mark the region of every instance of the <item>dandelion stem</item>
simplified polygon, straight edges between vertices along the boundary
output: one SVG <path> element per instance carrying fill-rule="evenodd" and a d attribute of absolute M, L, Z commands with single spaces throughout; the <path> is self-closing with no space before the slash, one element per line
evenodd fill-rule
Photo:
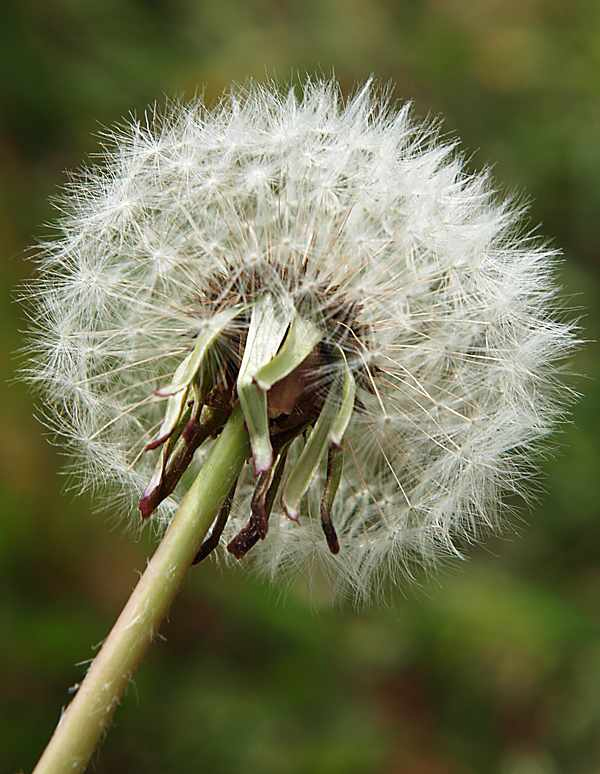
<path fill-rule="evenodd" d="M 238 476 L 249 450 L 249 444 L 242 413 L 238 406 L 233 412 L 196 479 L 185 496 L 164 537 L 117 621 L 90 667 L 76 695 L 64 713 L 33 774 L 61 774 L 84 771 L 101 737 L 106 730 L 128 684 L 169 609 L 208 530 Z"/>

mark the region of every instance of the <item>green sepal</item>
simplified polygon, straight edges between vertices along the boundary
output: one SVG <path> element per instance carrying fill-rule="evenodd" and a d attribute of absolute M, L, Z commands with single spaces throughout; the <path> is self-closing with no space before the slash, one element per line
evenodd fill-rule
<path fill-rule="evenodd" d="M 299 505 L 310 484 L 329 445 L 329 435 L 336 416 L 337 383 L 335 381 L 328 394 L 319 416 L 299 457 L 289 475 L 284 487 L 282 499 L 285 510 L 290 518 L 297 519 L 299 512 Z"/>
<path fill-rule="evenodd" d="M 209 327 L 198 334 L 193 350 L 182 362 L 175 373 L 172 382 L 168 387 L 157 390 L 157 394 L 163 396 L 169 396 L 187 388 L 191 385 L 202 367 L 206 365 L 209 351 L 227 326 L 241 311 L 241 307 L 233 307 L 218 314 L 212 319 Z"/>
<path fill-rule="evenodd" d="M 168 397 L 165 413 L 162 422 L 155 438 L 146 446 L 146 450 L 152 450 L 163 444 L 170 436 L 179 422 L 186 406 L 189 389 L 187 386 L 179 390 Z M 183 378 L 183 374 L 188 370 L 191 353 L 178 365 L 173 378 L 173 383 L 177 379 Z"/>
<path fill-rule="evenodd" d="M 341 402 L 335 419 L 332 425 L 329 435 L 329 441 L 333 445 L 339 448 L 351 418 L 353 412 L 356 392 L 356 383 L 345 356 L 342 349 L 338 347 L 342 357 L 343 363 L 343 381 Z"/>
<path fill-rule="evenodd" d="M 306 358 L 323 337 L 323 334 L 316 325 L 296 314 L 290 326 L 282 346 L 273 359 L 265 365 L 256 373 L 254 380 L 261 389 L 267 391 L 276 383 L 280 381 L 295 370 Z"/>
<path fill-rule="evenodd" d="M 343 372 L 341 390 L 339 376 L 334 380 L 316 423 L 303 449 L 286 482 L 282 498 L 285 510 L 290 518 L 297 518 L 301 500 L 308 489 L 315 474 L 324 456 L 330 445 L 339 448 L 353 411 L 356 388 L 355 381 L 342 350 L 340 349 L 343 360 Z"/>
<path fill-rule="evenodd" d="M 193 350 L 182 361 L 177 368 L 169 386 L 156 391 L 156 395 L 168 398 L 164 417 L 156 437 L 147 445 L 146 450 L 155 449 L 166 441 L 171 435 L 180 421 L 185 409 L 191 387 L 193 386 L 196 405 L 198 411 L 201 402 L 210 388 L 211 378 L 209 356 L 212 348 L 224 329 L 239 312 L 240 308 L 232 308 L 217 315 L 212 322 L 210 328 L 200 333 L 197 338 Z"/>
<path fill-rule="evenodd" d="M 269 469 L 273 461 L 273 452 L 269 434 L 269 424 L 266 392 L 255 383 L 256 374 L 275 357 L 290 324 L 291 313 L 275 304 L 273 298 L 267 293 L 253 307 L 242 361 L 237 382 L 237 391 L 250 439 L 255 473 L 259 474 Z"/>

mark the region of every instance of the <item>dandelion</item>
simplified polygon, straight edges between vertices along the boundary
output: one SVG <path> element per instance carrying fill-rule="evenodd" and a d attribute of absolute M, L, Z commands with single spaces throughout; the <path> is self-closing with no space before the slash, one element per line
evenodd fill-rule
<path fill-rule="evenodd" d="M 211 111 L 199 102 L 173 105 L 107 133 L 102 163 L 74 176 L 61 203 L 60 237 L 42 246 L 40 275 L 32 286 L 37 310 L 32 377 L 44 390 L 48 420 L 76 456 L 84 487 L 107 486 L 137 519 L 166 528 L 181 503 L 199 495 L 203 471 L 210 477 L 217 458 L 229 466 L 214 495 L 215 504 L 189 559 L 215 555 L 256 566 L 270 576 L 325 573 L 333 592 L 348 591 L 362 599 L 389 577 L 396 581 L 416 563 L 428 566 L 498 525 L 506 494 L 525 494 L 533 471 L 531 451 L 559 419 L 564 388 L 557 379 L 557 363 L 573 348 L 573 327 L 558 314 L 553 273 L 557 255 L 523 225 L 524 207 L 496 196 L 488 173 L 468 173 L 454 142 L 443 139 L 435 123 L 417 124 L 406 105 L 398 108 L 369 83 L 346 102 L 334 82 L 306 82 L 302 97 L 257 84 L 233 92 Z"/>

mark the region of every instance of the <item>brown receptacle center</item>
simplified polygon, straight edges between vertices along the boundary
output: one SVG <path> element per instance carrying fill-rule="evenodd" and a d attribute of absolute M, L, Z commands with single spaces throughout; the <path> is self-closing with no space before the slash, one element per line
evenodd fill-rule
<path fill-rule="evenodd" d="M 311 377 L 313 383 L 315 371 L 319 364 L 320 358 L 316 349 L 296 368 L 289 374 L 271 387 L 267 394 L 269 418 L 273 419 L 283 415 L 289 415 L 302 403 L 302 399 L 306 397 L 312 386 Z"/>

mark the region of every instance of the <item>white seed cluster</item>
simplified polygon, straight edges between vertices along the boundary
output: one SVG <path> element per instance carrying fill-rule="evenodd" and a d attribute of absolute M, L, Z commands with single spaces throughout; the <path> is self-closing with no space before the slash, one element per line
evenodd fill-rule
<path fill-rule="evenodd" d="M 477 538 L 483 527 L 496 527 L 504 494 L 522 493 L 532 474 L 531 446 L 550 432 L 566 389 L 556 381 L 557 364 L 573 347 L 573 327 L 556 313 L 555 255 L 522 226 L 523 208 L 495 196 L 488 173 L 471 175 L 453 144 L 441 139 L 434 125 L 415 123 L 407 106 L 397 108 L 369 84 L 345 102 L 335 82 L 305 82 L 302 96 L 255 84 L 235 91 L 210 111 L 200 101 L 174 105 L 108 134 L 101 164 L 75 175 L 60 203 L 59 236 L 40 249 L 40 271 L 28 295 L 35 298 L 33 356 L 29 376 L 43 387 L 46 420 L 75 454 L 85 488 L 108 484 L 134 507 L 153 471 L 157 453 L 142 451 L 161 423 L 165 403 L 154 391 L 167 384 L 196 337 L 218 311 L 233 303 L 252 305 L 258 286 L 289 306 L 307 298 L 329 318 L 347 319 L 355 355 L 351 366 L 360 372 L 356 408 L 344 439 L 345 469 L 331 516 L 341 542 L 339 555 L 330 554 L 319 526 L 319 486 L 310 488 L 298 524 L 290 521 L 276 502 L 267 537 L 247 556 L 267 572 L 325 570 L 333 586 L 365 594 L 384 579 L 459 550 L 462 543 Z M 249 465 L 238 488 L 225 541 L 238 531 L 248 518 L 253 482 Z M 185 487 L 185 480 L 151 520 L 166 525 Z"/>

